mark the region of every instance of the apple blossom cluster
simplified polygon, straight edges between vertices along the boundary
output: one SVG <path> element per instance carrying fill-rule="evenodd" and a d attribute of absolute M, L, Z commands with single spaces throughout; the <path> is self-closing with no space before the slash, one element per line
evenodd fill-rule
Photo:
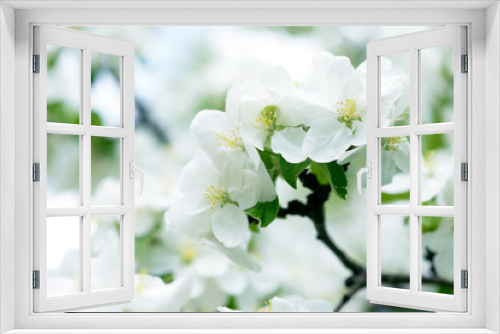
<path fill-rule="evenodd" d="M 263 228 L 275 219 L 279 209 L 275 186 L 276 177 L 280 175 L 292 186 L 296 185 L 298 174 L 314 164 L 327 174 L 333 168 L 321 168 L 330 164 L 345 164 L 354 153 L 361 152 L 366 144 L 366 63 L 354 68 L 348 58 L 322 52 L 315 55 L 312 60 L 312 72 L 305 82 L 295 82 L 284 68 L 276 67 L 257 81 L 242 82 L 232 87 L 227 93 L 225 111 L 203 110 L 198 113 L 192 122 L 190 130 L 202 150 L 186 165 L 181 174 L 179 186 L 183 196 L 167 212 L 165 216 L 169 230 L 181 232 L 201 240 L 226 254 L 231 260 L 257 271 L 258 266 L 245 250 L 250 239 L 250 216 Z M 392 70 L 390 61 L 384 60 L 382 64 L 383 78 L 381 89 L 381 124 L 387 127 L 407 116 L 409 91 L 408 77 Z M 397 170 L 408 172 L 409 145 L 406 137 L 383 139 L 384 153 L 392 164 L 387 170 L 390 174 L 384 183 L 388 183 Z M 345 199 L 347 179 L 343 185 L 331 185 Z M 325 175 L 332 184 L 333 176 Z"/>

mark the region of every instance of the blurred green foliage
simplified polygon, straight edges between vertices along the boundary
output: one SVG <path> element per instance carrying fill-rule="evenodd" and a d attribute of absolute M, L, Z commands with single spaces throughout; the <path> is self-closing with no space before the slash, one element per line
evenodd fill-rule
<path fill-rule="evenodd" d="M 50 122 L 62 123 L 73 124 L 80 124 L 79 115 L 79 110 L 74 108 L 66 102 L 60 100 L 58 101 L 52 101 L 47 103 L 47 121 Z"/>

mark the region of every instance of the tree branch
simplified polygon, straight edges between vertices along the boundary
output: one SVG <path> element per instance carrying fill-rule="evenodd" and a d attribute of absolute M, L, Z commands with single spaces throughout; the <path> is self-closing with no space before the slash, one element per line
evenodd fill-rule
<path fill-rule="evenodd" d="M 366 268 L 349 257 L 334 241 L 329 235 L 326 228 L 325 220 L 324 205 L 328 199 L 332 188 L 328 185 L 321 185 L 313 174 L 309 174 L 307 169 L 298 176 L 304 186 L 310 189 L 313 192 L 307 196 L 307 203 L 304 204 L 296 200 L 289 202 L 288 208 L 279 208 L 278 217 L 283 218 L 289 215 L 297 215 L 310 218 L 312 221 L 317 234 L 317 239 L 321 241 L 325 246 L 329 248 L 345 267 L 351 271 L 352 275 L 347 278 L 344 284 L 348 289 L 334 311 L 339 312 L 351 299 L 356 293 L 366 287 L 367 282 L 366 275 Z M 393 286 L 410 282 L 410 277 L 405 275 L 381 273 L 381 278 L 382 282 L 388 285 Z M 422 277 L 422 283 L 428 283 L 435 284 L 447 287 L 453 287 L 453 282 L 445 280 L 435 275 L 432 277 Z"/>
<path fill-rule="evenodd" d="M 348 257 L 346 253 L 339 248 L 333 241 L 328 234 L 325 223 L 324 204 L 328 199 L 331 192 L 331 187 L 328 185 L 320 185 L 317 179 L 313 174 L 309 174 L 305 171 L 299 175 L 299 178 L 302 182 L 304 186 L 312 190 L 312 193 L 307 196 L 307 205 L 295 200 L 290 202 L 287 209 L 279 208 L 278 217 L 284 218 L 287 214 L 309 217 L 313 222 L 317 235 L 317 239 L 324 243 L 337 257 L 341 261 L 343 265 L 354 273 L 360 273 L 363 269 L 361 266 Z"/>

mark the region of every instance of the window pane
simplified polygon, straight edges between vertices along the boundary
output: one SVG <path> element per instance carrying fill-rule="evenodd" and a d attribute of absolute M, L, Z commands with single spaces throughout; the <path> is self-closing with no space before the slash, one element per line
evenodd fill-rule
<path fill-rule="evenodd" d="M 80 205 L 79 182 L 79 136 L 75 135 L 47 134 L 47 207 L 51 208 L 60 207 L 75 207 Z"/>
<path fill-rule="evenodd" d="M 91 59 L 91 81 L 92 85 L 91 94 L 91 106 L 92 110 L 91 125 L 104 126 L 119 127 L 121 123 L 120 64 L 121 57 L 94 52 L 92 52 Z"/>
<path fill-rule="evenodd" d="M 80 243 L 81 217 L 49 217 L 47 220 L 47 292 L 48 296 L 74 293 L 81 291 L 80 276 Z"/>
<path fill-rule="evenodd" d="M 432 123 L 453 122 L 454 106 L 454 75 L 453 68 L 454 64 L 453 53 L 453 45 L 447 45 L 425 49 L 420 50 L 421 78 L 421 114 L 422 124 Z"/>
<path fill-rule="evenodd" d="M 454 200 L 454 164 L 453 141 L 453 134 L 435 134 L 433 135 L 425 135 L 421 136 L 422 149 L 421 166 L 421 201 L 422 205 L 444 205 L 453 206 Z"/>
<path fill-rule="evenodd" d="M 399 283 L 395 282 L 390 279 L 390 275 L 405 275 L 409 278 L 410 256 L 410 242 L 409 217 L 397 215 L 382 215 L 380 218 L 380 250 L 381 258 L 382 286 L 396 288 L 409 289 L 409 280 L 404 283 Z"/>
<path fill-rule="evenodd" d="M 409 205 L 410 195 L 410 144 L 409 137 L 388 137 L 386 138 L 381 138 L 381 198 L 381 204 L 405 205 Z"/>
<path fill-rule="evenodd" d="M 92 216 L 91 221 L 91 290 L 97 290 L 121 287 L 121 269 L 120 216 Z"/>
<path fill-rule="evenodd" d="M 81 50 L 47 44 L 47 120 L 49 122 L 80 124 L 79 114 L 80 104 L 80 83 L 81 69 L 80 58 Z"/>
<path fill-rule="evenodd" d="M 453 218 L 432 217 L 421 217 L 422 247 L 422 291 L 450 294 L 454 293 L 453 285 L 454 279 L 454 245 L 453 240 L 454 226 L 454 222 Z M 432 280 L 439 279 L 440 283 L 438 284 L 426 282 L 426 280 Z"/>
<path fill-rule="evenodd" d="M 92 190 L 91 205 L 119 205 L 121 202 L 120 190 L 121 192 L 120 177 L 120 138 L 96 137 L 91 137 L 91 176 Z"/>
<path fill-rule="evenodd" d="M 403 52 L 380 57 L 381 75 L 381 90 L 380 94 L 381 122 L 382 127 L 399 126 L 410 125 L 409 115 L 410 111 L 410 82 L 409 78 L 410 72 L 410 56 L 409 52 Z"/>

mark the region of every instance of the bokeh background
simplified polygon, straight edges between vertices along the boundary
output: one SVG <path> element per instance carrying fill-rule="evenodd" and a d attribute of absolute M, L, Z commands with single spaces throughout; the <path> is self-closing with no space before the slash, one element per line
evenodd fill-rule
<path fill-rule="evenodd" d="M 375 26 L 259 27 L 136 26 L 93 26 L 70 28 L 129 40 L 135 44 L 135 84 L 136 118 L 135 164 L 146 174 L 143 195 L 136 194 L 136 260 L 135 299 L 130 303 L 89 310 L 93 312 L 215 312 L 218 305 L 246 311 L 256 311 L 274 296 L 298 295 L 308 299 L 321 298 L 337 306 L 346 291 L 344 282 L 350 273 L 326 247 L 316 239 L 313 226 L 307 218 L 293 217 L 278 220 L 252 237 L 249 253 L 263 265 L 260 273 L 251 272 L 234 264 L 224 256 L 196 240 L 165 230 L 164 214 L 179 195 L 177 187 L 181 169 L 199 150 L 189 132 L 189 126 L 196 113 L 204 109 L 224 110 L 226 92 L 234 83 L 256 79 L 275 66 L 283 66 L 296 81 L 304 80 L 309 70 L 312 55 L 321 50 L 348 57 L 355 68 L 366 60 L 366 43 L 371 40 L 424 30 L 433 27 Z M 349 192 L 345 201 L 331 195 L 327 205 L 327 225 L 330 235 L 347 254 L 360 263 L 366 263 L 366 198 L 356 192 L 356 172 L 365 165 L 365 157 L 361 156 L 351 162 L 348 169 Z M 51 46 L 48 50 L 48 122 L 79 123 L 78 108 L 79 56 L 76 50 Z M 78 206 L 79 143 L 77 136 L 48 135 L 48 207 Z M 48 222 L 49 294 L 53 295 L 78 291 L 78 221 L 64 221 L 54 217 Z M 422 70 L 424 122 L 453 121 L 453 75 L 450 49 L 442 50 L 428 50 Z M 427 193 L 426 203 L 434 205 L 452 205 L 453 187 L 450 174 L 453 139 L 448 134 L 423 137 L 423 187 Z M 92 287 L 97 290 L 119 285 L 119 217 L 103 216 L 92 218 Z M 116 57 L 93 53 L 92 58 L 92 125 L 119 126 L 119 63 Z M 119 140 L 95 136 L 92 141 L 92 205 L 119 204 Z M 439 218 L 426 218 L 423 222 L 424 274 L 453 280 L 453 221 Z M 407 217 L 383 216 L 383 269 L 390 273 L 409 274 L 409 234 Z M 409 199 L 408 176 L 400 170 L 383 190 L 382 199 L 383 204 L 403 203 Z M 402 309 L 370 304 L 363 289 L 342 308 L 342 312 L 406 311 Z M 277 189 L 283 208 L 293 199 L 305 200 L 308 190 L 299 185 L 296 191 L 278 177 Z M 426 291 L 454 293 L 445 287 L 430 285 Z M 407 72 L 404 62 L 394 61 L 395 67 Z M 186 275 L 194 275 L 194 282 L 186 283 Z"/>

